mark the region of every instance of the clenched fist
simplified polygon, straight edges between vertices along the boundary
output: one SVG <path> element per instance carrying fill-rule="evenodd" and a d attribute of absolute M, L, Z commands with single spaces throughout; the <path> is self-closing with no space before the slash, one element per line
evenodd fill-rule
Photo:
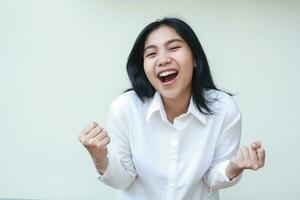
<path fill-rule="evenodd" d="M 107 147 L 110 141 L 110 138 L 105 129 L 100 126 L 95 122 L 93 122 L 93 123 L 86 127 L 78 136 L 79 141 L 82 143 L 89 152 L 92 158 L 97 169 L 98 169 L 101 174 L 103 174 L 107 167 L 108 163 L 107 154 L 108 154 Z"/>
<path fill-rule="evenodd" d="M 261 143 L 258 141 L 253 143 L 248 147 L 244 147 L 240 148 L 236 154 L 231 160 L 226 170 L 226 173 L 230 180 L 231 179 L 232 179 L 240 174 L 244 169 L 248 169 L 257 170 L 263 167 L 265 163 L 265 151 L 262 147 Z"/>

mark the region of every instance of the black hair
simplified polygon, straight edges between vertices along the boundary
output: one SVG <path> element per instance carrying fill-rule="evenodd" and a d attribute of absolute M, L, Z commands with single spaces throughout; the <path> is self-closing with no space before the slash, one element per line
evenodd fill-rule
<path fill-rule="evenodd" d="M 211 75 L 208 62 L 199 40 L 196 35 L 192 29 L 187 23 L 180 19 L 176 18 L 164 18 L 153 22 L 147 25 L 141 32 L 138 36 L 128 57 L 127 64 L 127 72 L 133 87 L 125 91 L 126 92 L 132 90 L 134 90 L 138 97 L 143 101 L 152 97 L 153 97 L 156 91 L 147 78 L 144 69 L 143 65 L 144 59 L 144 49 L 145 41 L 150 33 L 158 28 L 163 25 L 169 26 L 175 30 L 188 45 L 192 51 L 193 57 L 196 62 L 196 66 L 193 71 L 192 80 L 192 95 L 194 104 L 195 104 L 200 112 L 206 114 L 213 114 L 214 112 L 209 108 L 209 104 L 211 101 L 205 94 L 205 90 L 211 89 L 220 90 L 216 88 Z"/>

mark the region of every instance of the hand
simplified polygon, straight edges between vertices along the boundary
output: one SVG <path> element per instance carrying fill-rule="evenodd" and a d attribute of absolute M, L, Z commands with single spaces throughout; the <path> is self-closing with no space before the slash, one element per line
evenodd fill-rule
<path fill-rule="evenodd" d="M 226 170 L 226 173 L 229 179 L 232 179 L 240 174 L 244 169 L 248 169 L 257 170 L 263 167 L 265 163 L 265 151 L 262 147 L 261 143 L 258 141 L 253 143 L 248 147 L 244 147 L 240 148 L 236 154 L 231 160 Z"/>
<path fill-rule="evenodd" d="M 79 141 L 82 143 L 89 152 L 90 153 L 93 160 L 97 169 L 103 174 L 107 167 L 108 164 L 107 153 L 108 155 L 107 146 L 110 142 L 110 138 L 105 129 L 100 126 L 95 122 L 93 122 L 93 123 L 86 127 L 78 136 Z"/>

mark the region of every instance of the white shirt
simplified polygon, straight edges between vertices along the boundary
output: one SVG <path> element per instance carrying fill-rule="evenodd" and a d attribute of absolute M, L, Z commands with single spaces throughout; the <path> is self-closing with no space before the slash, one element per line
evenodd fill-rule
<path fill-rule="evenodd" d="M 119 96 L 111 105 L 106 128 L 111 138 L 111 142 L 108 146 L 108 167 L 103 175 L 97 173 L 97 177 L 104 183 L 118 189 L 122 189 L 118 195 L 117 200 L 194 200 L 219 199 L 218 189 L 224 188 L 233 185 L 239 181 L 241 175 L 230 181 L 226 175 L 225 170 L 230 158 L 234 156 L 239 147 L 241 131 L 241 114 L 238 106 L 232 97 L 223 92 L 209 89 L 205 94 L 210 98 L 217 99 L 209 107 L 216 113 L 212 115 L 203 115 L 194 104 L 191 97 L 188 112 L 175 118 L 173 124 L 168 122 L 160 94 L 156 92 L 153 98 L 142 102 L 134 91 L 127 92 Z"/>

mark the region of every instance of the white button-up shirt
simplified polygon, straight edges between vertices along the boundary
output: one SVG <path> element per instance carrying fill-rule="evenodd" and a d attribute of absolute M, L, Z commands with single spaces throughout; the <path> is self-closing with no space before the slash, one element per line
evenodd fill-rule
<path fill-rule="evenodd" d="M 97 177 L 104 183 L 118 189 L 122 189 L 118 195 L 117 200 L 194 200 L 219 199 L 218 189 L 224 188 L 233 185 L 239 181 L 241 175 L 230 181 L 224 172 L 231 157 L 233 157 L 239 148 L 241 131 L 241 114 L 238 106 L 232 97 L 223 92 L 208 89 L 205 94 L 209 99 L 214 99 L 209 107 L 216 113 L 212 115 L 203 115 L 194 104 L 191 98 L 187 112 L 175 118 L 173 124 L 168 121 L 160 94 L 156 93 L 153 98 L 142 102 L 134 91 L 127 92 L 119 96 L 111 105 L 106 128 L 112 140 L 108 146 L 108 167 L 103 175 L 97 173 Z"/>

